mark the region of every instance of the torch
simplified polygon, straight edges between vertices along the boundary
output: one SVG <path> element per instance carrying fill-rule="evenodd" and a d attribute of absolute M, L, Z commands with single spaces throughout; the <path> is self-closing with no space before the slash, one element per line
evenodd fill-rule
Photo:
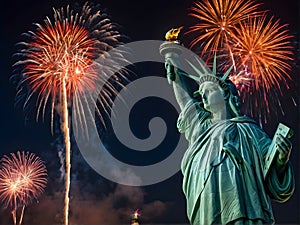
<path fill-rule="evenodd" d="M 165 36 L 165 42 L 160 46 L 159 51 L 160 49 L 160 53 L 165 59 L 165 67 L 167 71 L 167 75 L 168 83 L 171 84 L 171 82 L 175 80 L 174 66 L 178 67 L 178 60 L 177 60 L 182 52 L 182 46 L 180 40 L 178 40 L 178 36 L 183 27 L 182 25 L 181 27 L 177 28 L 173 28 L 166 33 Z"/>

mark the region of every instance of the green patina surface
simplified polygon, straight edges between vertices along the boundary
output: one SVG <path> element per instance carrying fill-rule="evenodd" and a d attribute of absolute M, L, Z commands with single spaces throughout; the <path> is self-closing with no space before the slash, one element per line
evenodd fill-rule
<path fill-rule="evenodd" d="M 280 202 L 284 202 L 292 195 L 294 188 L 294 183 L 292 170 L 289 164 L 287 165 L 283 175 L 283 179 L 280 180 L 274 167 L 265 181 L 263 178 L 263 169 L 265 156 L 271 141 L 264 131 L 251 119 L 245 116 L 230 119 L 217 122 L 212 122 L 207 111 L 203 110 L 197 102 L 190 101 L 183 110 L 178 120 L 178 128 L 180 132 L 185 132 L 186 137 L 189 142 L 189 147 L 186 152 L 182 162 L 182 172 L 184 176 L 183 183 L 183 190 L 187 200 L 187 213 L 191 224 L 196 225 L 219 224 L 274 224 L 274 219 L 272 211 L 270 198 L 274 199 Z"/>

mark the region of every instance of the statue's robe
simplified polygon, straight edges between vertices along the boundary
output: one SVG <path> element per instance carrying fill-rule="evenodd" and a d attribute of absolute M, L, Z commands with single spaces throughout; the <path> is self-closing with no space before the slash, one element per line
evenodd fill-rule
<path fill-rule="evenodd" d="M 266 162 L 265 156 L 271 142 L 271 140 L 263 130 L 253 120 L 246 116 L 238 117 L 218 122 L 212 122 L 210 118 L 210 113 L 201 108 L 197 102 L 190 101 L 183 110 L 179 116 L 177 125 L 180 132 L 184 132 L 186 137 L 189 142 L 189 146 L 182 160 L 183 186 L 183 190 L 187 200 L 187 215 L 192 225 L 229 224 L 274 224 L 274 219 L 272 211 L 270 198 L 282 203 L 291 197 L 294 190 L 294 178 L 291 166 L 288 163 L 284 172 L 280 178 L 276 172 L 275 167 L 271 169 L 269 174 L 264 180 L 263 173 L 263 169 Z"/>

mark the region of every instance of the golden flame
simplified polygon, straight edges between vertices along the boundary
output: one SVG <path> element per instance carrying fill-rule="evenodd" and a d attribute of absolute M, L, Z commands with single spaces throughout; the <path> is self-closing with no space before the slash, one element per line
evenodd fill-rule
<path fill-rule="evenodd" d="M 177 41 L 178 36 L 183 27 L 182 25 L 181 27 L 177 28 L 173 28 L 166 33 L 165 38 L 166 41 L 173 41 L 171 42 Z"/>

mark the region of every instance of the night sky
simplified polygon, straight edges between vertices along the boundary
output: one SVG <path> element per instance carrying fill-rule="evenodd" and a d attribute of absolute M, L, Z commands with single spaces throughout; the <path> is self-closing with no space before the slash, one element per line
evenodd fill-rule
<path fill-rule="evenodd" d="M 61 180 L 59 153 L 62 149 L 62 137 L 58 129 L 51 135 L 49 120 L 36 122 L 33 115 L 25 116 L 21 105 L 15 105 L 16 86 L 9 80 L 13 73 L 12 68 L 14 61 L 13 54 L 17 49 L 15 44 L 21 40 L 21 34 L 34 29 L 33 22 L 42 24 L 46 16 L 52 17 L 52 8 L 64 7 L 68 4 L 73 5 L 75 1 L 48 1 L 28 0 L 18 1 L 12 0 L 2 3 L 1 17 L 0 21 L 2 29 L 0 63 L 0 99 L 2 103 L 0 121 L 0 156 L 20 150 L 33 152 L 40 156 L 46 163 L 49 176 L 48 185 L 44 193 L 39 199 L 39 204 L 35 201 L 25 210 L 24 224 L 58 224 L 62 221 L 63 198 L 63 190 L 64 186 Z M 171 224 L 188 223 L 185 212 L 185 200 L 181 188 L 181 181 L 182 177 L 180 172 L 168 179 L 160 183 L 144 187 L 131 187 L 117 184 L 107 180 L 93 171 L 81 156 L 74 142 L 72 165 L 71 203 L 70 220 L 72 224 L 130 224 L 130 214 L 137 208 L 141 209 L 142 221 L 146 223 L 167 223 Z M 121 25 L 124 32 L 132 41 L 147 40 L 163 40 L 165 33 L 171 28 L 183 25 L 188 26 L 191 21 L 187 14 L 193 1 L 176 0 L 170 1 L 137 1 L 97 0 L 111 17 L 113 21 Z M 122 151 L 119 142 L 113 138 L 110 130 L 100 134 L 106 140 L 112 153 L 123 160 L 133 164 L 153 163 L 163 159 L 170 151 L 174 138 L 178 138 L 176 127 L 177 113 L 158 99 L 152 99 L 142 102 L 139 109 L 135 110 L 132 114 L 133 121 L 131 121 L 133 132 L 141 135 L 140 139 L 147 136 L 145 118 L 151 117 L 151 109 L 154 116 L 160 115 L 167 121 L 170 140 L 165 141 L 163 145 L 150 155 L 137 157 L 131 152 Z M 299 211 L 300 207 L 299 184 L 299 140 L 300 134 L 299 119 L 300 115 L 299 108 L 290 103 L 289 97 L 285 96 L 283 106 L 286 114 L 271 121 L 264 128 L 271 137 L 274 133 L 278 122 L 284 122 L 296 132 L 292 140 L 294 146 L 291 158 L 295 173 L 296 189 L 295 193 L 289 201 L 283 204 L 274 203 L 274 215 L 278 224 L 300 224 Z M 299 40 L 300 24 L 299 0 L 264 0 L 263 8 L 268 9 L 275 18 L 280 18 L 283 23 L 288 23 L 290 32 Z M 163 77 L 165 73 L 163 65 L 145 64 L 137 70 L 140 77 L 146 76 L 150 73 L 155 73 Z M 12 224 L 9 211 L 1 206 L 0 211 L 0 224 Z M 299 93 L 299 78 L 297 78 L 293 92 L 296 100 L 300 102 Z M 294 67 L 293 76 L 299 75 L 299 68 Z M 147 114 L 141 110 L 146 108 Z M 86 1 L 76 1 L 81 4 Z M 159 107 L 153 107 L 156 103 Z"/>

